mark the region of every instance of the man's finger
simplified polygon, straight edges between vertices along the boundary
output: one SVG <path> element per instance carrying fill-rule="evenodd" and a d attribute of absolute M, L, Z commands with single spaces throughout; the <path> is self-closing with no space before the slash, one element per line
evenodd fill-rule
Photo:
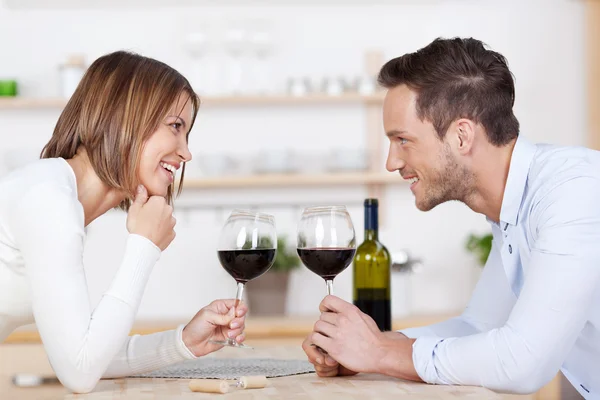
<path fill-rule="evenodd" d="M 353 308 L 354 306 L 338 297 L 331 295 L 327 295 L 321 302 L 319 308 L 321 312 L 329 312 L 342 313 L 349 310 Z"/>
<path fill-rule="evenodd" d="M 334 338 L 336 335 L 337 330 L 336 326 L 322 320 L 318 320 L 315 324 L 314 327 L 314 331 L 317 332 L 321 333 L 326 336 Z"/>
<path fill-rule="evenodd" d="M 322 364 L 324 360 L 323 359 L 323 354 L 307 340 L 305 340 L 302 345 L 302 347 L 309 361 L 313 364 Z"/>
<path fill-rule="evenodd" d="M 327 337 L 322 334 L 318 332 L 314 332 L 311 336 L 311 340 L 314 344 L 322 349 L 328 353 L 330 352 L 329 350 L 331 347 L 333 341 L 331 338 Z M 320 355 L 319 358 L 323 359 L 324 355 L 319 351 Z M 317 349 L 314 350 L 318 351 Z"/>
<path fill-rule="evenodd" d="M 318 376 L 323 377 L 330 377 L 337 376 L 339 371 L 337 367 L 330 367 L 318 366 L 319 365 L 315 366 L 315 372 L 316 370 Z"/>
<path fill-rule="evenodd" d="M 326 365 L 330 367 L 338 367 L 339 363 L 330 356 L 328 355 L 326 355 L 324 359 L 325 366 Z"/>
<path fill-rule="evenodd" d="M 320 321 L 321 320 L 330 324 L 337 326 L 338 318 L 339 314 L 331 312 L 322 312 L 320 317 Z"/>

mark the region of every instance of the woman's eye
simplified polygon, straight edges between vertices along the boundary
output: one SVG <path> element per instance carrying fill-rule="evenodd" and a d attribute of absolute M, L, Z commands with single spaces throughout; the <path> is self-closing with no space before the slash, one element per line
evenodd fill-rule
<path fill-rule="evenodd" d="M 178 122 L 177 122 L 170 124 L 170 126 L 175 128 L 178 132 L 182 125 L 182 124 Z"/>

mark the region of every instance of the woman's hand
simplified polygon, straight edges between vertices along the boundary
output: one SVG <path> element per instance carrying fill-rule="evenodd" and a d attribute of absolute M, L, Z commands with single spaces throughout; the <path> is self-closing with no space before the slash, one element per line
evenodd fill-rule
<path fill-rule="evenodd" d="M 248 310 L 246 305 L 240 302 L 236 309 L 233 308 L 236 300 L 232 299 L 226 300 L 216 300 L 207 306 L 201 309 L 184 328 L 182 334 L 182 338 L 184 343 L 191 352 L 197 357 L 205 355 L 220 349 L 222 345 L 209 342 L 211 340 L 217 340 L 222 341 L 228 338 L 234 338 L 237 342 L 241 343 L 245 340 L 245 336 L 243 332 L 245 327 L 245 316 Z"/>
<path fill-rule="evenodd" d="M 169 205 L 164 197 L 158 196 L 148 196 L 148 192 L 143 185 L 139 185 L 136 196 L 130 207 L 127 218 L 127 228 L 130 233 L 140 235 L 147 238 L 163 251 L 168 247 L 175 237 L 175 233 L 174 228 L 176 221 L 173 215 L 173 207 Z"/>

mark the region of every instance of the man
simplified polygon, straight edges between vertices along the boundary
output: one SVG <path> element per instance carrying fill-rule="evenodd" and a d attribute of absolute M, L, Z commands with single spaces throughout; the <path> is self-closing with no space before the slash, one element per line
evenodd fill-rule
<path fill-rule="evenodd" d="M 533 393 L 550 381 L 560 369 L 585 398 L 600 398 L 600 152 L 580 147 L 563 147 L 530 143 L 519 134 L 519 124 L 512 110 L 515 96 L 513 79 L 503 55 L 486 49 L 478 39 L 437 39 L 423 49 L 389 61 L 380 71 L 379 83 L 388 90 L 383 106 L 384 126 L 390 143 L 386 168 L 413 182 L 410 187 L 419 210 L 427 211 L 444 202 L 454 200 L 462 201 L 475 212 L 485 215 L 491 225 L 494 239 L 490 255 L 472 298 L 461 316 L 428 327 L 381 333 L 372 319 L 350 304 L 334 296 L 327 296 L 320 305 L 322 315 L 302 346 L 320 376 L 350 375 L 358 372 L 379 373 L 405 379 L 436 384 L 477 385 L 504 392 Z"/>

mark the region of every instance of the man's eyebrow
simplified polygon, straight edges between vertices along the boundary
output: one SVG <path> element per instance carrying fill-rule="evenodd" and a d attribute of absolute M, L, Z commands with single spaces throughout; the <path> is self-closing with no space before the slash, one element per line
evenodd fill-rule
<path fill-rule="evenodd" d="M 386 134 L 389 138 L 390 137 L 397 135 L 403 135 L 408 134 L 408 132 L 404 130 L 393 130 L 386 132 Z"/>

